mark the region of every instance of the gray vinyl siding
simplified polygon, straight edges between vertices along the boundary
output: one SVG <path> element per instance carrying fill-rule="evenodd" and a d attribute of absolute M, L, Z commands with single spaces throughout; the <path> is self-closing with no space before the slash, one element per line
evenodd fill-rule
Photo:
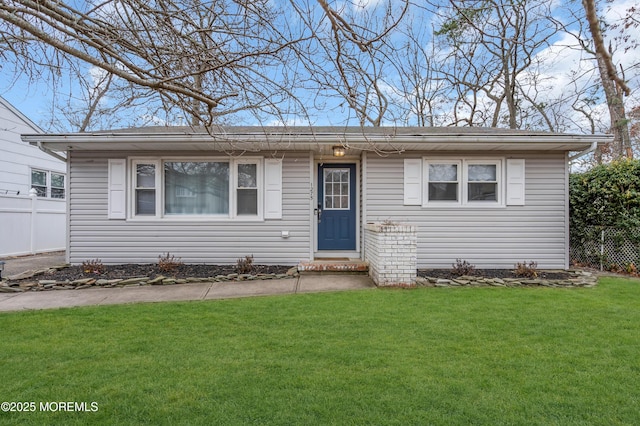
<path fill-rule="evenodd" d="M 403 205 L 403 158 L 423 158 L 419 152 L 411 155 L 385 158 L 369 154 L 367 160 L 366 222 L 390 220 L 416 225 L 418 230 L 418 268 L 449 268 L 459 258 L 474 264 L 478 268 L 513 268 L 516 262 L 536 261 L 539 268 L 566 269 L 566 237 L 568 230 L 566 219 L 567 204 L 566 162 L 564 153 L 536 154 L 495 154 L 499 158 L 525 158 L 525 205 L 499 208 L 437 208 Z M 454 156 L 472 159 L 473 155 L 464 154 Z"/>
<path fill-rule="evenodd" d="M 90 259 L 99 259 L 106 264 L 139 263 L 157 263 L 159 255 L 169 252 L 186 263 L 235 264 L 238 258 L 253 254 L 255 264 L 272 264 L 293 265 L 309 257 L 310 234 L 309 211 L 309 153 L 286 153 L 283 163 L 283 212 L 282 219 L 258 221 L 229 220 L 225 221 L 199 221 L 159 220 L 154 221 L 112 220 L 107 219 L 107 166 L 109 158 L 124 158 L 141 155 L 141 153 L 82 153 L 72 152 L 70 166 L 70 195 L 69 259 L 72 264 L 78 264 Z M 284 239 L 281 235 L 281 231 L 289 231 L 291 237 Z"/>

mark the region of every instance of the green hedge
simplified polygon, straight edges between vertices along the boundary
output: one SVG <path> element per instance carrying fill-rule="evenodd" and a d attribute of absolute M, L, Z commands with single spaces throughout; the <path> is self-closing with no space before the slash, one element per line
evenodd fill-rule
<path fill-rule="evenodd" d="M 570 175 L 570 218 L 571 232 L 579 234 L 582 230 L 592 227 L 602 227 L 635 228 L 640 227 L 640 161 L 636 160 L 623 159 L 610 164 L 598 166 L 584 173 Z"/>
<path fill-rule="evenodd" d="M 606 165 L 601 165 L 583 173 L 570 175 L 570 241 L 572 262 L 592 266 L 597 266 L 609 270 L 623 270 L 633 268 L 640 264 L 640 161 L 623 159 Z"/>

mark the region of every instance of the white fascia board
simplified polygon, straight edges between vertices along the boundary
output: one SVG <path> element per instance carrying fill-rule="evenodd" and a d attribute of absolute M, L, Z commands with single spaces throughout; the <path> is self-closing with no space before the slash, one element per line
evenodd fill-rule
<path fill-rule="evenodd" d="M 393 152 L 416 151 L 442 151 L 481 150 L 502 151 L 513 150 L 522 151 L 529 150 L 580 151 L 588 148 L 595 143 L 599 144 L 612 141 L 612 135 L 602 135 L 528 134 L 500 133 L 465 134 L 451 133 L 429 134 L 322 133 L 257 133 L 229 133 L 218 136 L 202 133 L 96 133 L 51 135 L 43 134 L 22 136 L 23 141 L 36 145 L 40 143 L 46 148 L 56 151 L 78 150 L 83 151 L 112 151 L 116 150 L 137 151 L 178 151 L 279 150 L 314 151 L 341 144 L 350 149 L 366 151 L 377 150 Z"/>

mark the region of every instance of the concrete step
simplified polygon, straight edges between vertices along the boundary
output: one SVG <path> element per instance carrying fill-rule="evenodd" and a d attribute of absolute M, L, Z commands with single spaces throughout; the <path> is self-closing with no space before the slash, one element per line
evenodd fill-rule
<path fill-rule="evenodd" d="M 367 262 L 357 259 L 318 259 L 308 262 L 299 262 L 298 269 L 299 273 L 304 274 L 317 274 L 321 273 L 340 274 L 368 274 L 369 266 Z"/>

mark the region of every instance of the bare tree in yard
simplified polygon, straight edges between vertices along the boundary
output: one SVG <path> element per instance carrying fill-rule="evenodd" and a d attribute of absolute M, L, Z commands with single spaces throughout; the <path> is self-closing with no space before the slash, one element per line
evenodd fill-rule
<path fill-rule="evenodd" d="M 599 71 L 603 90 L 605 94 L 611 122 L 611 127 L 614 137 L 611 156 L 615 158 L 624 157 L 633 158 L 633 153 L 624 102 L 624 95 L 628 96 L 631 91 L 624 79 L 620 77 L 612 58 L 612 54 L 605 45 L 600 22 L 598 18 L 595 0 L 582 0 L 593 44 L 593 49 L 588 48 L 587 43 L 583 43 L 583 47 L 595 56 Z M 595 154 L 600 157 L 599 162 L 601 162 L 601 152 Z"/>
<path fill-rule="evenodd" d="M 468 125 L 481 125 L 495 127 L 504 125 L 510 128 L 517 128 L 523 125 L 522 111 L 530 107 L 527 103 L 535 102 L 528 90 L 522 88 L 529 85 L 523 80 L 534 64 L 535 54 L 549 45 L 551 38 L 559 31 L 553 21 L 549 20 L 551 2 L 544 0 L 502 2 L 495 0 L 469 0 L 457 1 L 449 0 L 444 12 L 438 12 L 434 6 L 434 13 L 439 13 L 441 25 L 437 33 L 443 43 L 451 47 L 450 58 L 444 62 L 443 72 L 452 86 L 457 88 L 458 122 L 463 120 Z M 533 110 L 544 116 L 544 108 L 533 106 Z M 543 117 L 542 121 L 548 126 L 549 120 Z M 437 3 L 431 5 L 443 7 Z"/>
<path fill-rule="evenodd" d="M 332 6 L 325 0 L 316 0 L 321 9 L 302 7 L 296 1 L 291 2 L 300 19 L 313 37 L 308 58 L 303 63 L 308 73 L 311 86 L 317 88 L 318 103 L 333 99 L 338 101 L 341 109 L 351 111 L 361 126 L 381 126 L 384 118 L 388 118 L 390 111 L 389 88 L 385 81 L 389 68 L 399 65 L 392 61 L 389 55 L 392 50 L 387 43 L 390 35 L 404 18 L 410 5 L 408 1 L 383 0 L 375 7 L 362 3 L 353 2 L 336 3 Z"/>
<path fill-rule="evenodd" d="M 625 111 L 625 97 L 631 94 L 630 86 L 624 79 L 624 70 L 621 64 L 619 70 L 613 61 L 614 45 L 616 50 L 626 44 L 626 51 L 637 48 L 637 41 L 630 38 L 626 32 L 629 28 L 637 25 L 634 16 L 636 12 L 633 6 L 627 12 L 627 16 L 620 22 L 605 22 L 597 16 L 597 4 L 593 1 L 581 0 L 581 7 L 573 11 L 572 17 L 578 28 L 577 32 L 567 28 L 566 33 L 575 36 L 583 51 L 589 55 L 591 61 L 595 58 L 595 71 L 598 76 L 597 80 L 591 79 L 588 89 L 572 105 L 573 109 L 580 114 L 587 120 L 590 132 L 601 131 L 613 133 L 614 141 L 606 146 L 599 146 L 594 155 L 595 164 L 600 164 L 607 159 L 613 159 L 627 156 L 632 158 L 633 154 L 632 140 L 629 129 L 630 118 Z M 596 115 L 597 108 L 603 96 L 607 106 L 608 122 L 603 129 Z M 618 29 L 620 35 L 611 39 L 607 46 L 603 33 L 604 27 L 609 30 Z"/>
<path fill-rule="evenodd" d="M 240 111 L 277 115 L 283 112 L 278 105 L 284 99 L 295 99 L 290 92 L 296 88 L 287 65 L 296 45 L 304 40 L 304 35 L 290 31 L 292 27 L 281 27 L 282 22 L 267 0 L 222 0 L 212 1 L 190 0 L 108 0 L 98 3 L 89 2 L 29 1 L 0 0 L 0 41 L 9 48 L 2 56 L 5 61 L 10 61 L 35 74 L 47 68 L 54 76 L 73 62 L 100 69 L 121 87 L 132 86 L 137 89 L 133 95 L 148 98 L 155 107 L 168 111 L 181 110 L 193 124 L 213 125 L 220 117 Z M 288 75 L 287 86 L 282 84 L 282 75 Z"/>
<path fill-rule="evenodd" d="M 448 118 L 444 109 L 448 103 L 446 96 L 447 87 L 445 81 L 438 68 L 438 58 L 440 54 L 435 44 L 430 40 L 432 33 L 426 32 L 430 30 L 410 19 L 403 28 L 402 35 L 405 42 L 391 52 L 391 62 L 395 64 L 405 64 L 397 67 L 399 78 L 398 90 L 400 98 L 395 107 L 401 111 L 400 115 L 403 125 L 431 126 L 430 127 L 446 124 Z"/>
<path fill-rule="evenodd" d="M 380 74 L 378 48 L 402 16 L 392 19 L 390 10 L 369 15 L 357 13 L 345 16 L 325 0 L 294 1 L 279 3 L 268 0 L 111 0 L 84 2 L 36 0 L 0 0 L 0 44 L 7 46 L 0 54 L 2 60 L 13 65 L 14 69 L 40 76 L 48 72 L 53 81 L 69 70 L 101 69 L 108 80 L 93 88 L 87 88 L 86 120 L 75 119 L 74 127 L 87 130 L 96 119 L 105 100 L 117 98 L 116 106 L 128 108 L 143 105 L 149 109 L 147 116 L 164 115 L 165 119 L 181 112 L 190 124 L 210 127 L 238 114 L 252 115 L 254 119 L 287 122 L 290 116 L 308 117 L 308 110 L 317 108 L 318 90 L 335 90 L 364 124 L 379 124 L 385 112 L 384 92 L 377 84 Z M 320 61 L 317 52 L 325 53 Z"/>

